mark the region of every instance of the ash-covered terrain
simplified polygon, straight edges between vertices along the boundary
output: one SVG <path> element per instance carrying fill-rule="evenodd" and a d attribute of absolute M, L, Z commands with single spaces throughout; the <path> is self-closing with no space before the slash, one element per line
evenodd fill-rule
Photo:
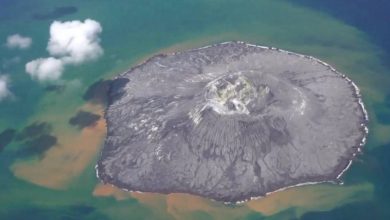
<path fill-rule="evenodd" d="M 314 58 L 273 48 L 262 47 L 239 42 L 227 42 L 206 47 L 173 54 L 156 56 L 118 76 L 110 85 L 109 104 L 105 114 L 108 132 L 104 147 L 96 168 L 98 176 L 102 181 L 130 191 L 155 192 L 163 193 L 182 192 L 198 195 L 225 202 L 236 202 L 264 195 L 269 192 L 294 185 L 328 181 L 337 182 L 365 142 L 367 117 L 357 88 L 353 82 L 330 66 Z"/>

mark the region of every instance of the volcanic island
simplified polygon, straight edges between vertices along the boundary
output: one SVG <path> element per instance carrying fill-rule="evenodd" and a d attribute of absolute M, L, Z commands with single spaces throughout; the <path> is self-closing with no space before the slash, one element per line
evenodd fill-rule
<path fill-rule="evenodd" d="M 163 54 L 152 57 L 143 63 L 115 77 L 109 88 L 109 103 L 105 113 L 107 124 L 107 135 L 104 146 L 96 166 L 97 176 L 104 183 L 113 185 L 128 191 L 153 192 L 166 194 L 179 192 L 192 194 L 223 202 L 234 203 L 264 196 L 272 192 L 299 185 L 327 182 L 340 183 L 340 178 L 360 151 L 366 140 L 368 119 L 358 88 L 350 79 L 327 64 L 315 58 L 271 47 L 264 47 L 237 41 L 233 41 L 171 54 Z"/>

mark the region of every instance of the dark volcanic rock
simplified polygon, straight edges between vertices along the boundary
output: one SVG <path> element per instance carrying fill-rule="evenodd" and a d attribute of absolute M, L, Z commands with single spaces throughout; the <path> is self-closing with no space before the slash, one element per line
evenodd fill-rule
<path fill-rule="evenodd" d="M 353 82 L 326 64 L 314 58 L 273 48 L 261 47 L 240 42 L 228 42 L 211 46 L 173 54 L 156 56 L 116 78 L 125 82 L 121 87 L 111 88 L 109 98 L 111 102 L 106 111 L 108 133 L 101 157 L 96 167 L 98 176 L 102 181 L 128 190 L 165 193 L 185 192 L 227 202 L 235 202 L 258 196 L 286 187 L 313 182 L 337 181 L 365 142 L 367 117 L 357 88 Z"/>
<path fill-rule="evenodd" d="M 77 126 L 81 129 L 83 129 L 83 128 L 95 125 L 97 121 L 101 118 L 101 116 L 90 112 L 83 111 L 79 111 L 75 116 L 69 119 L 69 124 L 74 125 L 72 126 Z"/>

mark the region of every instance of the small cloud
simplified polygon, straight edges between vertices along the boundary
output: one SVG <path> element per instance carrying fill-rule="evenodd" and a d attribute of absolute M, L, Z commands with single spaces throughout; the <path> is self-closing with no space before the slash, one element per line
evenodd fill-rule
<path fill-rule="evenodd" d="M 51 57 L 47 58 L 41 58 L 28 62 L 25 67 L 26 72 L 31 75 L 32 78 L 37 80 L 40 81 L 53 81 L 57 80 L 61 77 L 64 67 L 64 65 L 62 61 L 58 59 Z"/>
<path fill-rule="evenodd" d="M 50 27 L 50 38 L 47 47 L 48 52 L 53 57 L 35 59 L 26 64 L 26 72 L 30 74 L 35 79 L 42 81 L 54 81 L 59 80 L 66 65 L 78 65 L 88 61 L 94 60 L 101 56 L 104 52 L 100 45 L 100 40 L 99 36 L 102 31 L 102 28 L 99 22 L 87 18 L 84 22 L 78 20 L 62 22 L 58 21 L 53 22 Z"/>
<path fill-rule="evenodd" d="M 7 37 L 7 39 L 6 46 L 9 48 L 14 49 L 12 48 L 21 49 L 27 49 L 31 46 L 32 42 L 32 39 L 29 37 L 25 37 L 18 34 L 14 34 Z"/>
<path fill-rule="evenodd" d="M 12 94 L 9 90 L 9 80 L 8 76 L 4 75 L 0 75 L 0 101 L 1 101 L 8 97 L 9 96 L 13 95 Z"/>
<path fill-rule="evenodd" d="M 83 22 L 77 20 L 65 22 L 54 21 L 51 25 L 50 30 L 50 39 L 48 44 L 47 49 L 52 56 L 60 57 L 65 63 L 74 64 L 78 64 L 82 63 L 86 61 L 94 60 L 99 57 L 103 54 L 103 50 L 100 46 L 100 40 L 99 35 L 102 31 L 102 27 L 99 23 L 91 19 L 87 19 Z"/>

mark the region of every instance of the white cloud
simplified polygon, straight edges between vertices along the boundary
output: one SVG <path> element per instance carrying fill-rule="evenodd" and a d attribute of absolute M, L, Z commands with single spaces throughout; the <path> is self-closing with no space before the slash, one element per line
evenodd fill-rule
<path fill-rule="evenodd" d="M 31 38 L 22 36 L 18 34 L 14 34 L 7 37 L 7 39 L 6 46 L 9 48 L 26 49 L 27 49 L 31 46 L 32 42 L 32 40 Z"/>
<path fill-rule="evenodd" d="M 61 76 L 64 69 L 64 65 L 62 61 L 62 60 L 51 57 L 47 58 L 41 58 L 28 62 L 25 67 L 25 71 L 29 74 L 30 74 L 32 78 L 37 80 L 40 81 L 53 81 L 58 80 Z"/>
<path fill-rule="evenodd" d="M 53 57 L 41 58 L 28 62 L 25 67 L 26 72 L 32 76 L 32 78 L 41 81 L 54 81 L 60 79 L 66 65 L 78 65 L 88 61 L 94 60 L 103 55 L 103 50 L 100 45 L 100 40 L 99 36 L 102 31 L 101 25 L 96 21 L 87 18 L 84 22 L 78 20 L 62 22 L 58 21 L 53 22 L 50 27 L 50 38 L 47 47 L 48 52 Z"/>
<path fill-rule="evenodd" d="M 55 21 L 51 24 L 50 29 L 50 38 L 47 49 L 51 56 L 60 57 L 65 63 L 74 64 L 80 64 L 86 61 L 94 60 L 99 57 L 103 54 L 103 50 L 100 45 L 100 40 L 99 35 L 102 31 L 102 27 L 99 23 L 91 19 L 87 19 L 83 22 L 77 20 L 64 22 Z"/>
<path fill-rule="evenodd" d="M 8 77 L 5 75 L 0 75 L 0 101 L 4 100 L 6 98 L 11 95 L 11 92 L 10 92 L 8 87 L 9 81 Z"/>

